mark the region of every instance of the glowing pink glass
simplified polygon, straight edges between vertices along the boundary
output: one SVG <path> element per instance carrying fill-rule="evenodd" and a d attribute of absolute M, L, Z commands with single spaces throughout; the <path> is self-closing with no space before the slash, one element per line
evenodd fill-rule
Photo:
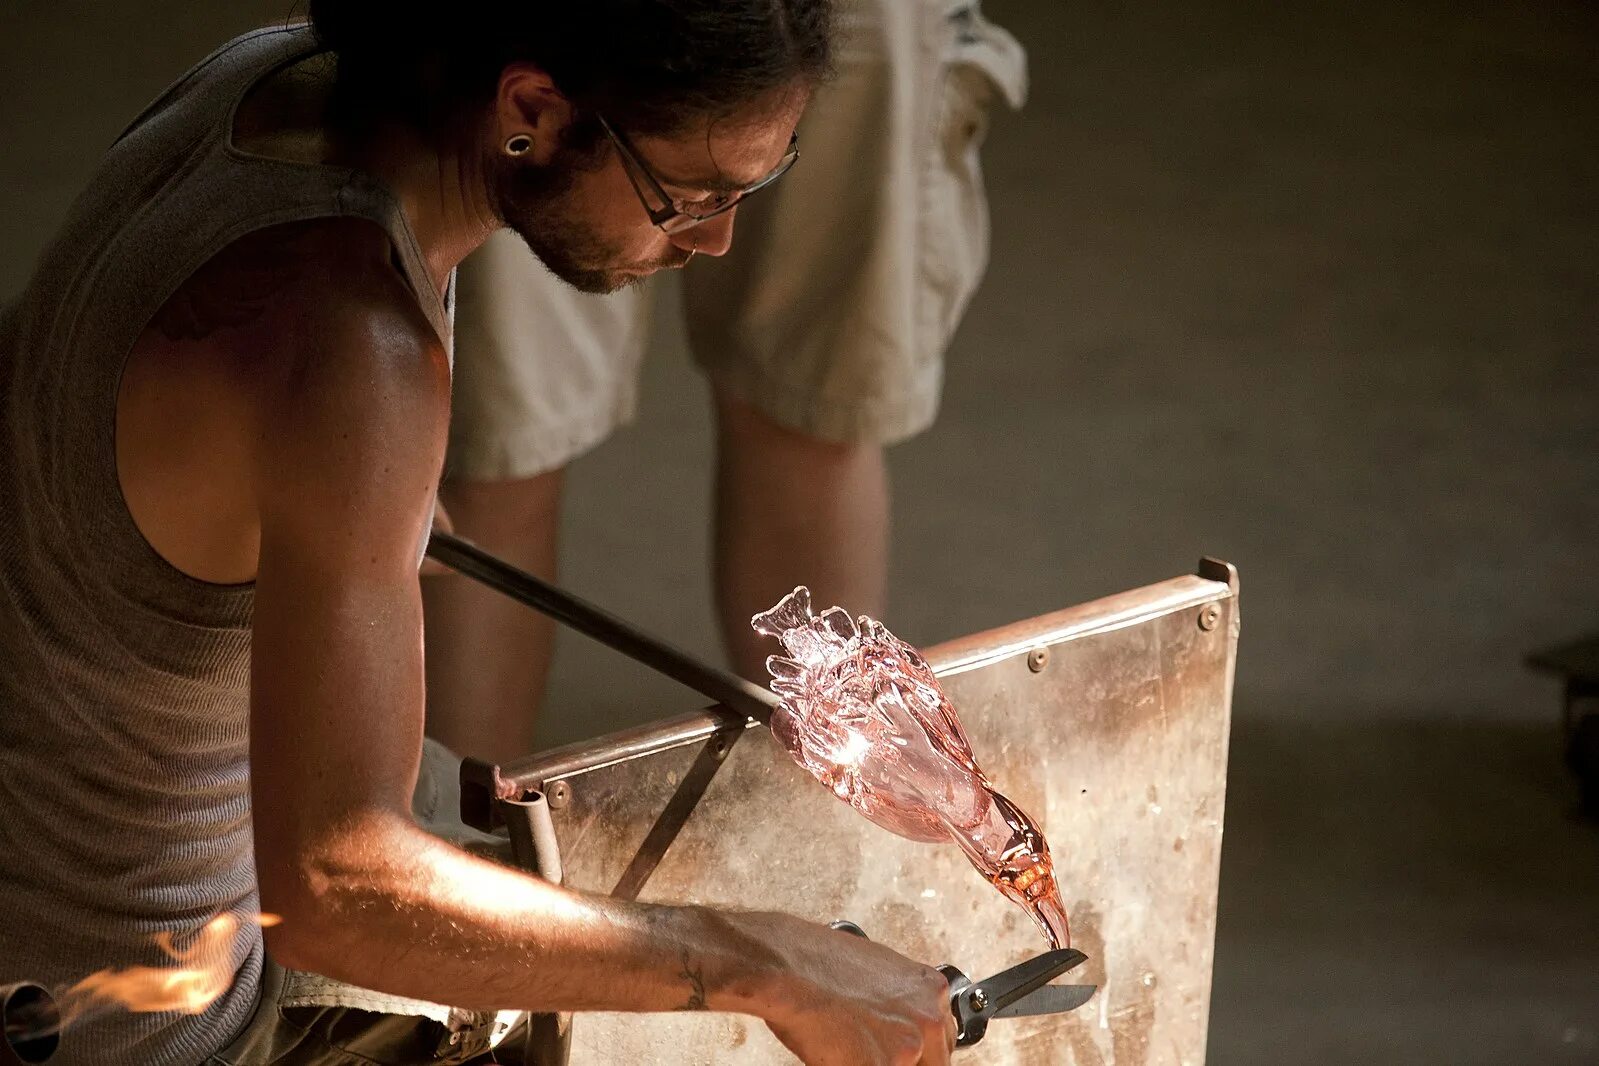
<path fill-rule="evenodd" d="M 881 827 L 915 842 L 956 842 L 985 879 L 1034 917 L 1053 947 L 1069 947 L 1069 925 L 1054 876 L 1048 845 L 1034 820 L 992 787 L 975 761 L 962 726 L 924 658 L 878 622 L 863 615 L 856 621 L 837 606 L 813 615 L 808 588 L 798 587 L 771 609 L 751 619 L 756 631 L 779 639 L 788 655 L 768 658 L 772 689 L 782 700 L 772 719 L 772 733 L 796 761 L 840 798 Z"/>

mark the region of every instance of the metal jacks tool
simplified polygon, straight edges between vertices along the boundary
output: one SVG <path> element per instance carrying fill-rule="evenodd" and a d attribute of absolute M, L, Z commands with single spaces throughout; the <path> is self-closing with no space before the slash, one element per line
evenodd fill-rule
<path fill-rule="evenodd" d="M 962 970 L 948 964 L 937 967 L 949 983 L 950 1008 L 957 1024 L 957 1047 L 969 1047 L 982 1039 L 990 1022 L 996 1019 L 1066 1013 L 1090 1001 L 1097 989 L 1095 985 L 1053 985 L 1048 982 L 1085 962 L 1088 957 L 1076 949 L 1063 948 L 1046 952 L 975 983 Z M 864 938 L 868 935 L 856 924 L 847 920 L 830 923 L 834 929 Z"/>
<path fill-rule="evenodd" d="M 704 662 L 607 611 L 514 566 L 454 534 L 434 532 L 426 548 L 427 554 L 446 566 L 542 612 L 560 622 L 697 691 L 723 706 L 767 726 L 779 701 L 770 691 L 737 675 Z"/>

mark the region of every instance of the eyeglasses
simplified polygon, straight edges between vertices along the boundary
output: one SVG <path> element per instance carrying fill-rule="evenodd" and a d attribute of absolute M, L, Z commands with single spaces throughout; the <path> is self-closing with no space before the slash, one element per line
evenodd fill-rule
<path fill-rule="evenodd" d="M 603 116 L 598 116 L 600 125 L 617 149 L 629 178 L 652 223 L 668 234 L 678 233 L 733 209 L 744 199 L 779 179 L 799 158 L 797 133 L 792 136 L 786 153 L 773 169 L 755 182 L 737 189 L 714 193 L 701 200 L 688 201 L 670 196 L 630 144 Z"/>

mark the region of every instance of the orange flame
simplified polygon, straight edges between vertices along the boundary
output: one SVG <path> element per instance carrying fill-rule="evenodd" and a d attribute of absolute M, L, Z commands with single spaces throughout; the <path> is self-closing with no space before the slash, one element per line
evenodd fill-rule
<path fill-rule="evenodd" d="M 186 948 L 177 948 L 170 933 L 158 934 L 154 942 L 177 965 L 173 967 L 138 966 L 97 971 L 75 984 L 61 996 L 63 1018 L 72 1019 L 95 1007 L 113 1006 L 136 1012 L 164 1012 L 201 1013 L 230 987 L 234 974 L 230 951 L 241 920 L 233 914 L 222 914 L 210 921 Z M 252 919 L 264 928 L 280 924 L 279 916 L 264 913 Z"/>

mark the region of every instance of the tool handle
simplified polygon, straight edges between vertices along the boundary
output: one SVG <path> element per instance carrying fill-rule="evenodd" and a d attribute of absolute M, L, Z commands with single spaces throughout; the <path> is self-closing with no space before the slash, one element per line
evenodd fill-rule
<path fill-rule="evenodd" d="M 980 1041 L 986 1034 L 988 1019 L 986 1012 L 971 1002 L 974 991 L 974 985 L 964 972 L 948 963 L 937 967 L 948 981 L 950 1008 L 957 1025 L 957 1048 L 968 1047 Z"/>

